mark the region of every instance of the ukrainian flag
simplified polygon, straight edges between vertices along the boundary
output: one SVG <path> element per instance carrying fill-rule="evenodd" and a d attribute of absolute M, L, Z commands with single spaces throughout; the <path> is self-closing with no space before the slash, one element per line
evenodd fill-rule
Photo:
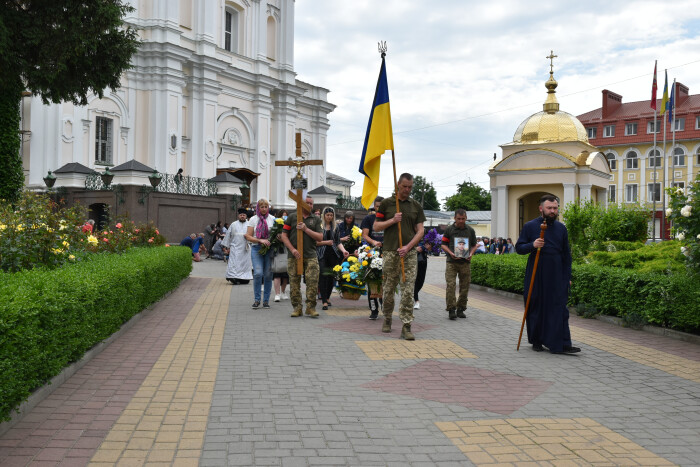
<path fill-rule="evenodd" d="M 667 70 L 665 70 L 665 81 L 662 99 L 660 109 L 660 115 L 664 115 L 664 114 L 668 109 L 668 104 L 669 100 L 668 95 L 668 83 Z"/>
<path fill-rule="evenodd" d="M 369 121 L 360 163 L 359 170 L 365 177 L 361 202 L 364 207 L 368 209 L 372 206 L 378 194 L 381 155 L 387 150 L 393 150 L 393 135 L 391 121 L 387 78 L 384 57 L 382 62 Z"/>

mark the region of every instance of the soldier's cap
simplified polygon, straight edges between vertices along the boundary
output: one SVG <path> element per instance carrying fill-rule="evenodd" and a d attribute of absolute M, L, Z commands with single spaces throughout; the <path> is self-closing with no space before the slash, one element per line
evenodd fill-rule
<path fill-rule="evenodd" d="M 467 243 L 463 240 L 460 240 L 459 239 L 458 244 L 464 244 Z"/>

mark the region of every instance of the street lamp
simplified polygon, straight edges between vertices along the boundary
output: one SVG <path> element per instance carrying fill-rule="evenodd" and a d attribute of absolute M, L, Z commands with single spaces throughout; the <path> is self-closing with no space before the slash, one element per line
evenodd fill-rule
<path fill-rule="evenodd" d="M 154 169 L 153 173 L 148 177 L 151 185 L 152 186 L 154 191 L 155 191 L 157 187 L 160 183 L 162 179 L 162 175 L 157 172 L 158 171 Z"/>
<path fill-rule="evenodd" d="M 106 188 L 108 189 L 114 177 L 114 175 L 110 172 L 108 168 L 100 175 L 100 176 L 105 187 Z"/>
<path fill-rule="evenodd" d="M 49 189 L 53 188 L 54 185 L 57 177 L 50 172 L 49 170 L 47 176 L 43 178 L 43 180 L 45 184 Z"/>

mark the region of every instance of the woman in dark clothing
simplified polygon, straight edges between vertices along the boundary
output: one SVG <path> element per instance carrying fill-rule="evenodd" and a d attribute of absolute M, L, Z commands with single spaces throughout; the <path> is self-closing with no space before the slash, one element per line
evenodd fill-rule
<path fill-rule="evenodd" d="M 416 279 L 414 289 L 414 309 L 420 309 L 419 294 L 420 290 L 421 290 L 425 280 L 427 269 L 427 260 L 428 256 L 424 242 L 422 239 L 416 247 L 418 259 Z"/>
<path fill-rule="evenodd" d="M 326 207 L 323 211 L 323 241 L 317 242 L 317 250 L 320 268 L 319 285 L 319 290 L 323 305 L 322 309 L 327 311 L 334 282 L 334 277 L 327 273 L 332 273 L 334 268 L 340 261 L 349 255 L 340 241 L 340 237 L 335 218 L 335 213 L 332 207 Z"/>

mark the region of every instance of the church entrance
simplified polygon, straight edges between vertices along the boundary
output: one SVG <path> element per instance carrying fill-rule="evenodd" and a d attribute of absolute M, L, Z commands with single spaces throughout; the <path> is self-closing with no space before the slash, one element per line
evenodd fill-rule
<path fill-rule="evenodd" d="M 109 222 L 109 217 L 108 206 L 103 203 L 95 203 L 90 205 L 89 206 L 88 218 L 95 220 L 95 230 L 102 230 L 108 226 Z"/>

